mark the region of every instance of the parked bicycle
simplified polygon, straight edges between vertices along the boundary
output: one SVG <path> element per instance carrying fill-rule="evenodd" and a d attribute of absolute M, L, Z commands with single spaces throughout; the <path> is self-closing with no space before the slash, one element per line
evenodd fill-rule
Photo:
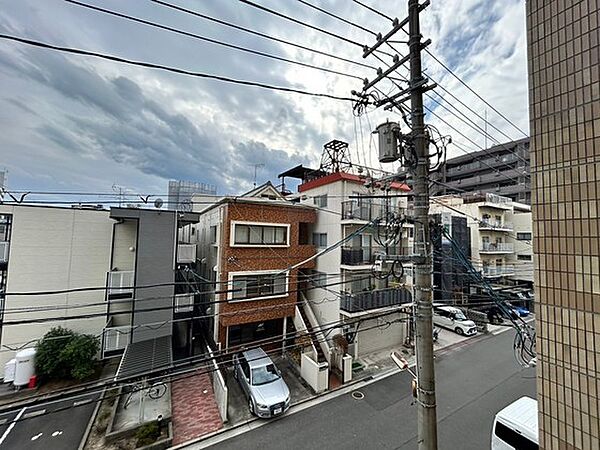
<path fill-rule="evenodd" d="M 164 396 L 167 390 L 167 384 L 161 381 L 156 382 L 149 386 L 147 386 L 147 382 L 143 381 L 133 385 L 131 390 L 128 394 L 125 401 L 124 406 L 125 410 L 133 398 L 134 393 L 140 392 L 140 396 L 148 397 L 154 400 L 158 399 Z"/>

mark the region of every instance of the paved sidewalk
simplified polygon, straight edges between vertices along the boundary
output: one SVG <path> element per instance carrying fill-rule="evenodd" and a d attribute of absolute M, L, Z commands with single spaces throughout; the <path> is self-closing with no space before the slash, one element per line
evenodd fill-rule
<path fill-rule="evenodd" d="M 216 404 L 209 375 L 205 373 L 199 375 L 183 377 L 173 382 L 171 395 L 172 401 L 172 416 L 174 440 L 173 445 L 179 444 L 218 430 L 224 426 Z"/>

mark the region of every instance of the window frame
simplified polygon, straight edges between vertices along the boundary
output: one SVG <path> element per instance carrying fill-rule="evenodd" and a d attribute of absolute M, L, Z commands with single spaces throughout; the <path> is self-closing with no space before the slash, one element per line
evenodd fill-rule
<path fill-rule="evenodd" d="M 232 303 L 254 301 L 260 301 L 268 299 L 288 297 L 290 294 L 289 288 L 290 276 L 289 272 L 280 275 L 285 277 L 285 292 L 275 293 L 275 284 L 273 284 L 273 293 L 266 295 L 247 298 L 247 287 L 246 290 L 246 294 L 245 298 L 238 299 L 234 298 L 234 279 L 237 277 L 244 277 L 248 278 L 254 276 L 274 275 L 282 273 L 280 270 L 266 270 L 262 271 L 248 271 L 228 272 L 228 289 L 227 298 L 228 302 Z"/>
<path fill-rule="evenodd" d="M 531 241 L 533 236 L 532 233 L 533 232 L 516 232 L 516 239 L 519 241 Z M 521 237 L 524 235 L 528 235 L 529 237 L 530 238 L 525 238 Z"/>
<path fill-rule="evenodd" d="M 290 247 L 290 236 L 291 224 L 283 223 L 253 222 L 243 221 L 231 221 L 230 230 L 230 247 L 244 247 L 248 248 L 267 247 L 278 247 L 282 248 L 286 247 Z M 277 228 L 285 229 L 285 243 L 262 243 L 264 242 L 256 243 L 236 243 L 236 229 L 238 225 L 252 227 L 252 226 L 259 227 L 274 227 L 273 234 L 275 240 L 277 233 Z M 248 241 L 251 241 L 250 236 L 251 230 L 249 227 L 248 234 Z M 263 237 L 265 232 L 260 232 Z"/>
<path fill-rule="evenodd" d="M 312 245 L 313 245 L 317 248 L 327 248 L 328 246 L 328 237 L 326 232 L 313 232 L 312 235 Z M 322 245 L 322 240 L 323 236 L 325 241 L 325 245 Z M 318 237 L 318 242 L 315 242 L 315 238 Z"/>

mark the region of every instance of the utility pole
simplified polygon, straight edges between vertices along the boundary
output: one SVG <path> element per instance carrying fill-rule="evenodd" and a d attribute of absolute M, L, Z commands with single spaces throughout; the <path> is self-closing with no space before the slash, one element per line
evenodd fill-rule
<path fill-rule="evenodd" d="M 419 14 L 420 10 L 418 0 L 408 0 L 409 34 L 411 122 L 417 160 L 413 186 L 414 198 L 415 258 L 413 262 L 414 272 L 414 293 L 416 331 L 415 340 L 417 367 L 418 438 L 418 449 L 437 450 L 437 430 L 435 384 L 433 349 L 432 304 L 432 266 L 429 221 L 429 186 L 428 182 L 429 168 L 428 140 L 424 123 L 423 100 L 423 90 L 413 86 L 420 86 L 423 81 L 421 63 L 421 53 L 422 49 Z"/>
<path fill-rule="evenodd" d="M 422 75 L 421 52 L 432 40 L 421 41 L 419 13 L 429 5 L 431 1 L 408 0 L 408 17 L 402 20 L 394 19 L 392 29 L 384 35 L 378 34 L 377 41 L 372 47 L 364 46 L 363 59 L 374 52 L 404 26 L 409 26 L 409 55 L 394 55 L 392 64 L 385 69 L 379 68 L 373 80 L 364 79 L 362 92 L 351 91 L 358 99 L 354 107 L 355 112 L 360 114 L 366 109 L 371 97 L 368 91 L 378 83 L 407 62 L 411 65 L 409 86 L 394 95 L 376 99 L 373 103 L 376 107 L 387 105 L 384 109 L 398 108 L 404 113 L 402 104 L 411 100 L 409 133 L 403 133 L 398 123 L 388 121 L 378 126 L 376 132 L 379 136 L 379 163 L 389 163 L 399 160 L 413 176 L 414 214 L 413 218 L 415 239 L 413 254 L 407 257 L 413 264 L 413 311 L 417 367 L 415 379 L 418 414 L 418 450 L 437 450 L 437 431 L 432 314 L 432 263 L 429 221 L 429 172 L 439 168 L 439 160 L 432 170 L 429 152 L 429 143 L 431 139 L 424 122 L 423 93 L 436 87 L 436 83 L 428 84 L 429 80 Z"/>

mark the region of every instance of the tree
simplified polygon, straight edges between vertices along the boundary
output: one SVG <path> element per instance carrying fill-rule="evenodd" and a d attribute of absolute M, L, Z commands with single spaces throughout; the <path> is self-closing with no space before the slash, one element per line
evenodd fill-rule
<path fill-rule="evenodd" d="M 38 343 L 36 349 L 36 370 L 42 380 L 72 378 L 80 381 L 93 374 L 100 342 L 96 336 L 78 333 L 62 327 L 57 327 L 51 329 Z"/>

